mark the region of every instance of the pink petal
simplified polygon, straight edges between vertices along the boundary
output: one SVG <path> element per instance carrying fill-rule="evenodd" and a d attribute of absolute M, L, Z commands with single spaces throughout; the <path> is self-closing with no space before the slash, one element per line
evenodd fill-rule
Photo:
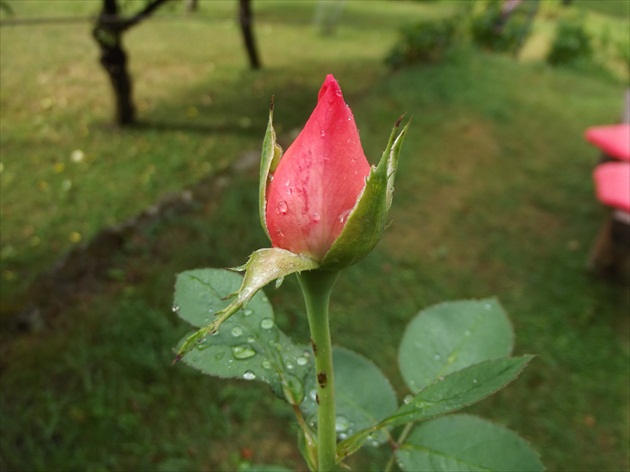
<path fill-rule="evenodd" d="M 344 227 L 347 216 L 355 204 L 371 168 L 361 146 L 357 128 L 350 108 L 345 104 L 340 87 L 332 75 L 328 75 L 319 93 L 317 105 L 302 131 L 283 156 L 267 188 L 266 222 L 273 246 L 321 260 Z"/>

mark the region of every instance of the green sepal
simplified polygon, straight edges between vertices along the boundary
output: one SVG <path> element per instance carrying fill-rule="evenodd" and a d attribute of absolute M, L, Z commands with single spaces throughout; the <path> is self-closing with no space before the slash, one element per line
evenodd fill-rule
<path fill-rule="evenodd" d="M 283 154 L 282 148 L 277 144 L 275 131 L 273 127 L 273 99 L 270 107 L 268 124 L 263 142 L 260 171 L 259 188 L 259 213 L 262 227 L 269 238 L 269 234 L 265 216 L 266 212 L 266 187 L 270 180 L 270 175 L 274 172 L 278 165 Z"/>
<path fill-rule="evenodd" d="M 377 166 L 372 166 L 365 186 L 348 218 L 344 228 L 322 260 L 322 267 L 329 269 L 339 269 L 354 264 L 363 258 L 371 251 L 381 238 L 386 222 L 387 215 L 392 203 L 394 183 L 400 150 L 406 133 L 410 123 L 406 124 L 400 133 L 398 132 L 402 117 L 396 123 L 392 131 L 386 148 Z"/>
<path fill-rule="evenodd" d="M 235 298 L 227 307 L 217 312 L 214 321 L 191 335 L 184 341 L 177 354 L 174 363 L 180 359 L 207 336 L 217 332 L 222 323 L 240 309 L 244 307 L 251 298 L 261 289 L 270 282 L 294 273 L 315 269 L 319 267 L 319 263 L 307 257 L 279 248 L 265 248 L 254 252 L 245 265 L 232 269 L 238 271 L 246 271 L 239 290 L 226 298 Z"/>

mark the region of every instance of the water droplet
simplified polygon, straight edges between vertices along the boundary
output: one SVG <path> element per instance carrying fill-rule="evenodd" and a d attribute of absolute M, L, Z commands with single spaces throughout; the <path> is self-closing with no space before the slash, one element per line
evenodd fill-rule
<path fill-rule="evenodd" d="M 306 365 L 308 361 L 307 358 L 303 357 L 298 357 L 296 361 L 298 365 L 302 366 Z"/>
<path fill-rule="evenodd" d="M 248 345 L 238 345 L 232 347 L 232 352 L 233 356 L 237 359 L 242 360 L 250 358 L 256 355 L 256 351 Z"/>
<path fill-rule="evenodd" d="M 291 183 L 291 180 L 290 179 L 286 179 L 285 182 L 285 186 L 289 187 Z"/>
<path fill-rule="evenodd" d="M 277 204 L 276 209 L 276 214 L 286 214 L 288 209 L 288 206 L 286 202 L 285 201 L 281 201 Z"/>
<path fill-rule="evenodd" d="M 236 337 L 240 337 L 243 333 L 242 327 L 236 326 L 232 328 L 231 332 L 232 336 Z"/>
<path fill-rule="evenodd" d="M 255 338 L 251 336 L 247 338 L 248 343 L 253 343 L 255 342 Z"/>
<path fill-rule="evenodd" d="M 203 342 L 200 342 L 195 346 L 197 350 L 202 351 L 206 349 L 211 346 L 211 344 Z"/>
<path fill-rule="evenodd" d="M 269 318 L 266 318 L 262 320 L 260 325 L 262 329 L 263 329 L 267 330 L 272 328 L 274 326 L 274 322 L 273 319 Z"/>
<path fill-rule="evenodd" d="M 252 371 L 246 371 L 243 375 L 243 379 L 248 380 L 253 380 L 257 377 L 256 376 Z"/>
<path fill-rule="evenodd" d="M 352 210 L 346 210 L 339 215 L 339 221 L 342 223 L 344 223 L 347 219 L 351 211 Z"/>
<path fill-rule="evenodd" d="M 220 360 L 224 357 L 225 353 L 226 352 L 218 352 L 215 356 L 215 360 L 219 361 Z"/>
<path fill-rule="evenodd" d="M 285 365 L 288 370 L 292 370 L 294 367 L 293 363 L 291 361 L 287 361 L 286 363 L 285 361 Z"/>
<path fill-rule="evenodd" d="M 315 402 L 317 398 L 317 391 L 314 389 L 309 392 L 309 396 L 313 402 Z"/>
<path fill-rule="evenodd" d="M 413 396 L 411 395 L 406 395 L 403 400 L 404 404 L 408 404 L 413 400 Z"/>
<path fill-rule="evenodd" d="M 245 309 L 244 312 L 244 314 L 245 316 L 249 316 L 253 314 L 253 310 L 249 309 Z"/>
<path fill-rule="evenodd" d="M 441 358 L 442 357 L 438 354 L 435 354 L 433 358 L 435 361 L 439 361 Z"/>
<path fill-rule="evenodd" d="M 467 329 L 464 333 L 464 336 L 469 337 L 471 334 L 472 333 L 468 330 Z"/>
<path fill-rule="evenodd" d="M 315 222 L 319 222 L 321 218 L 319 212 L 315 212 L 314 214 L 313 212 L 313 221 Z"/>
<path fill-rule="evenodd" d="M 178 312 L 180 308 L 179 305 L 176 304 L 172 306 L 172 312 L 176 313 Z"/>
<path fill-rule="evenodd" d="M 342 91 L 338 89 L 336 90 L 335 91 L 335 95 L 339 96 L 337 97 L 342 97 Z"/>
<path fill-rule="evenodd" d="M 338 415 L 335 420 L 335 428 L 336 432 L 342 432 L 346 431 L 350 427 L 350 423 L 348 419 L 344 416 L 340 415 Z"/>
<path fill-rule="evenodd" d="M 269 360 L 264 360 L 262 363 L 262 367 L 265 369 L 269 369 L 271 368 L 271 364 Z"/>
<path fill-rule="evenodd" d="M 476 383 L 478 382 L 477 379 L 473 379 L 473 383 L 477 384 Z"/>
<path fill-rule="evenodd" d="M 321 137 L 325 137 L 326 135 L 326 133 L 324 129 L 323 128 L 320 132 Z"/>

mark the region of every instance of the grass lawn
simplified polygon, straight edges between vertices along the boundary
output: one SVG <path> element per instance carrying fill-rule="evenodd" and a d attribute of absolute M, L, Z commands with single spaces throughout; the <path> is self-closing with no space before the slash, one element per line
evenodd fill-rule
<path fill-rule="evenodd" d="M 354 112 L 368 158 L 378 158 L 394 121 L 405 111 L 414 118 L 403 152 L 389 230 L 369 258 L 343 273 L 332 299 L 334 341 L 373 358 L 401 392 L 403 385 L 396 368 L 396 349 L 406 323 L 423 307 L 448 299 L 497 296 L 513 318 L 517 352 L 538 355 L 522 377 L 499 394 L 470 409 L 519 432 L 533 443 L 549 470 L 619 471 L 629 469 L 629 327 L 630 295 L 627 288 L 594 278 L 584 269 L 588 252 L 605 214 L 593 195 L 591 172 L 598 153 L 582 140 L 585 127 L 617 121 L 626 83 L 598 69 L 552 69 L 538 60 L 546 42 L 531 38 L 526 61 L 466 49 L 454 53 L 444 64 L 388 71 L 382 62 L 401 24 L 450 12 L 453 2 L 347 2 L 336 36 L 319 37 L 312 26 L 316 2 L 254 1 L 263 71 L 247 71 L 232 1 L 202 2 L 201 15 L 192 20 L 173 9 L 131 31 L 127 38 L 142 126 L 124 131 L 111 128 L 109 91 L 86 23 L 1 27 L 1 174 L 1 324 L 2 328 L 0 469 L 5 470 L 245 470 L 245 461 L 282 464 L 300 471 L 306 469 L 296 450 L 291 410 L 273 398 L 261 384 L 206 378 L 182 365 L 170 367 L 173 346 L 188 328 L 170 312 L 174 273 L 196 267 L 241 265 L 252 251 L 267 244 L 258 221 L 256 175 L 241 174 L 216 201 L 203 202 L 191 214 L 171 216 L 144 229 L 116 255 L 110 277 L 85 292 L 78 283 L 76 295 L 37 331 L 22 335 L 14 329 L 15 315 L 27 305 L 25 288 L 72 246 L 87 241 L 104 227 L 133 216 L 167 194 L 190 186 L 262 144 L 270 96 L 275 95 L 277 131 L 284 141 L 308 118 L 325 73 L 335 73 Z M 309 336 L 296 281 L 290 279 L 278 290 L 268 290 L 281 328 L 303 343 Z M 571 8 L 584 10 L 589 25 L 606 25 L 615 37 L 628 33 L 624 2 L 576 2 Z M 15 2 L 16 16 L 85 15 L 95 13 L 99 2 Z M 378 470 L 373 462 L 388 451 L 368 448 L 352 461 L 356 470 Z M 546 36 L 550 16 L 537 27 Z"/>

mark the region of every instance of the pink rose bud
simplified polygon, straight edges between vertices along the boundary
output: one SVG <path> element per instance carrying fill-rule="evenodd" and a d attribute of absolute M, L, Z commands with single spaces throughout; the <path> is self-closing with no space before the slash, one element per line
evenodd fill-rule
<path fill-rule="evenodd" d="M 338 269 L 355 263 L 369 253 L 381 237 L 391 203 L 398 156 L 408 125 L 398 134 L 400 119 L 395 125 L 384 153 L 377 166 L 370 166 L 363 151 L 352 112 L 344 100 L 339 85 L 332 75 L 328 75 L 318 95 L 318 103 L 300 134 L 284 154 L 276 142 L 272 119 L 272 108 L 262 153 L 260 185 L 260 206 L 261 222 L 274 247 L 317 262 L 321 268 Z"/>
<path fill-rule="evenodd" d="M 267 187 L 266 197 L 267 201 L 265 213 L 267 229 L 273 246 L 307 256 L 317 261 L 321 261 L 341 232 L 364 187 L 370 171 L 370 166 L 364 154 L 352 112 L 345 102 L 339 85 L 332 75 L 328 75 L 319 93 L 317 105 L 300 134 L 282 157 Z"/>

